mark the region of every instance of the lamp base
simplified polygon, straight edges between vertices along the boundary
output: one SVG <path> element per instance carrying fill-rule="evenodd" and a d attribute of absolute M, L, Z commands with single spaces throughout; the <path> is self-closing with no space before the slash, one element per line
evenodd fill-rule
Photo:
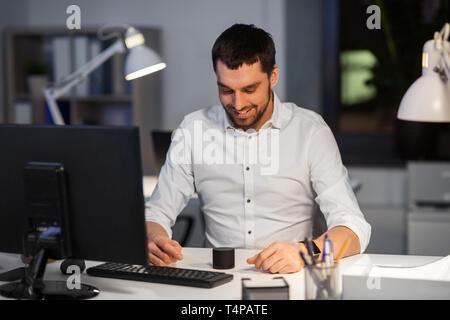
<path fill-rule="evenodd" d="M 37 292 L 33 292 L 28 285 L 23 282 L 15 282 L 4 284 L 0 286 L 0 293 L 3 297 L 19 299 L 48 300 L 75 300 L 88 299 L 96 296 L 100 291 L 96 288 L 92 286 L 84 284 L 81 284 L 79 289 L 68 289 L 66 281 L 43 281 L 41 285 L 42 289 Z"/>

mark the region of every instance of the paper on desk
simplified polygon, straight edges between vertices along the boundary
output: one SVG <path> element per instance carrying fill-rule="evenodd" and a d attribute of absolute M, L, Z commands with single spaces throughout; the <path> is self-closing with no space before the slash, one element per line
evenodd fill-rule
<path fill-rule="evenodd" d="M 264 278 L 265 279 L 258 278 L 260 279 L 252 279 L 244 280 L 245 284 L 245 286 L 251 288 L 272 287 L 282 287 L 286 286 L 285 280 L 281 279 L 273 279 L 275 278 L 270 279 Z"/>
<path fill-rule="evenodd" d="M 387 265 L 379 265 L 371 263 L 364 265 L 358 264 L 350 267 L 344 274 L 355 275 L 374 276 L 390 278 L 411 279 L 429 280 L 446 281 L 450 281 L 450 255 L 436 261 L 423 265 L 415 267 L 398 267 L 400 266 L 390 267 Z"/>

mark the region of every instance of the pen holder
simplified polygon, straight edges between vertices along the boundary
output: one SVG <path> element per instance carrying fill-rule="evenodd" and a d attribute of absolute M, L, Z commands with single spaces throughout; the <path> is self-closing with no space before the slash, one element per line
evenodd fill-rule
<path fill-rule="evenodd" d="M 324 265 L 311 265 L 305 267 L 305 300 L 338 300 L 342 298 L 342 277 L 338 263 L 336 265 L 328 267 Z"/>

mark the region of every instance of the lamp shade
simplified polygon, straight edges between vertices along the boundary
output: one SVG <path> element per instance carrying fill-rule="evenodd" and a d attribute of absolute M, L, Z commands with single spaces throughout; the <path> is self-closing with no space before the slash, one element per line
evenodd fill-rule
<path fill-rule="evenodd" d="M 144 45 L 140 45 L 130 49 L 126 58 L 125 65 L 125 80 L 132 80 L 145 75 L 164 69 L 166 65 L 161 59 L 153 50 L 149 48 Z"/>
<path fill-rule="evenodd" d="M 446 65 L 447 53 L 445 48 L 450 47 L 450 43 L 446 39 L 448 36 L 447 32 L 450 27 L 447 23 L 441 32 L 435 34 L 434 39 L 427 41 L 424 45 L 422 53 L 422 75 L 410 87 L 404 95 L 401 101 L 397 115 L 398 119 L 409 121 L 424 122 L 450 122 L 450 81 L 445 73 L 444 68 Z"/>
<path fill-rule="evenodd" d="M 401 101 L 397 117 L 402 120 L 425 122 L 450 122 L 450 86 L 448 81 L 444 81 L 435 73 L 430 73 L 430 74 L 422 76 L 414 82 L 404 95 Z"/>
<path fill-rule="evenodd" d="M 150 48 L 145 45 L 145 38 L 141 32 L 133 27 L 129 27 L 126 32 L 124 41 L 128 52 L 125 62 L 125 80 L 132 80 L 163 69 L 167 66 L 166 65 L 159 56 L 159 55 Z"/>

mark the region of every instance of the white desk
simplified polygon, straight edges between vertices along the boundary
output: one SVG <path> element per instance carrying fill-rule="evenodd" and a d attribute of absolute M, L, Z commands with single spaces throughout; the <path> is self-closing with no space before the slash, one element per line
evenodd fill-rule
<path fill-rule="evenodd" d="M 341 263 L 341 269 L 344 276 L 344 299 L 450 299 L 450 257 L 409 256 L 363 254 L 343 259 Z M 212 289 L 208 289 L 169 285 L 93 277 L 83 274 L 82 283 L 90 284 L 97 287 L 101 292 L 95 299 L 138 299 L 181 300 L 241 300 L 241 278 L 246 277 L 267 279 L 278 276 L 256 270 L 253 266 L 246 263 L 246 259 L 255 254 L 258 250 L 237 249 L 235 268 L 223 271 L 234 275 L 233 281 Z M 183 248 L 184 259 L 174 266 L 197 269 L 212 270 L 212 250 L 204 248 Z M 290 299 L 304 299 L 304 270 L 294 274 L 283 275 L 290 286 Z M 0 254 L 0 273 L 20 265 L 20 261 L 18 255 Z M 59 262 L 48 264 L 45 278 L 49 280 L 66 280 L 59 270 Z M 90 267 L 99 263 L 90 261 L 86 265 Z M 406 267 L 421 266 L 416 268 L 400 269 L 400 266 Z M 372 286 L 372 290 L 367 287 L 368 280 Z M 382 269 L 376 265 L 385 265 Z M 395 268 L 385 268 L 389 265 Z M 375 278 L 372 282 L 369 277 Z"/>

